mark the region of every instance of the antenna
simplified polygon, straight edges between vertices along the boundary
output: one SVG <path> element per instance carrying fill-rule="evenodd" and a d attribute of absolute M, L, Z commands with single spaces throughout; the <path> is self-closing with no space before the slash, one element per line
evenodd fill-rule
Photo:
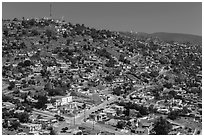
<path fill-rule="evenodd" d="M 52 17 L 52 4 L 50 4 L 50 17 Z"/>

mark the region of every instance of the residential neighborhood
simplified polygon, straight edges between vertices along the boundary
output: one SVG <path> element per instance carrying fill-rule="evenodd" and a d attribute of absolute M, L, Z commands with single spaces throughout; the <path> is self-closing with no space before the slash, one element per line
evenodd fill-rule
<path fill-rule="evenodd" d="M 148 38 L 140 38 L 134 33 L 98 29 L 87 27 L 83 24 L 76 24 L 60 19 L 56 19 L 49 17 L 38 18 L 6 19 L 2 21 L 2 133 L 4 135 L 202 135 L 202 45 L 186 42 L 181 43 L 174 41 L 164 41 L 158 38 L 146 37 Z"/>

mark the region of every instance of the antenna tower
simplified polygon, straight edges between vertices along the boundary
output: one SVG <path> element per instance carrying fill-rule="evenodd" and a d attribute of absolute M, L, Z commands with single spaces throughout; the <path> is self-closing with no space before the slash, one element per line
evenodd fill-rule
<path fill-rule="evenodd" d="M 50 4 L 50 17 L 52 17 L 52 4 Z"/>

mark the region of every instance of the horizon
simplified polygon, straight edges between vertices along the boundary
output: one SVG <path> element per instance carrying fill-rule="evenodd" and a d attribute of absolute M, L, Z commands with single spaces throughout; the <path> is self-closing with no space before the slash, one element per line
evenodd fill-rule
<path fill-rule="evenodd" d="M 138 2 L 126 2 L 128 3 L 112 2 L 109 3 L 105 2 L 92 2 L 88 3 L 82 2 L 78 3 L 70 2 L 8 2 L 2 2 L 2 19 L 11 19 L 15 18 L 22 19 L 22 17 L 29 18 L 37 18 L 50 17 L 50 4 L 52 4 L 52 18 L 55 19 L 55 18 L 59 19 L 63 17 L 65 21 L 75 24 L 83 24 L 88 27 L 99 29 L 104 29 L 114 31 L 131 32 L 139 32 L 151 34 L 154 33 L 171 33 L 186 34 L 191 35 L 202 36 L 202 3 L 200 2 L 188 3 L 190 2 L 160 2 L 154 3 L 150 2 L 146 3 Z"/>

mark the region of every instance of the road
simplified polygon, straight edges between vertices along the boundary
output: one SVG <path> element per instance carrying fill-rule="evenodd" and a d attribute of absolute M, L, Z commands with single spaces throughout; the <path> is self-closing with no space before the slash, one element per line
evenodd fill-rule
<path fill-rule="evenodd" d="M 93 123 L 85 122 L 84 123 L 84 118 L 88 118 L 91 113 L 96 111 L 107 106 L 107 105 L 112 103 L 116 100 L 117 100 L 118 97 L 111 96 L 109 99 L 110 100 L 105 101 L 101 104 L 97 106 L 93 107 L 89 109 L 86 109 L 85 114 L 84 116 L 84 112 L 81 113 L 76 116 L 71 118 L 69 117 L 64 116 L 65 120 L 67 121 L 66 123 L 72 124 L 79 125 L 81 126 L 83 122 L 84 127 L 85 126 L 91 128 L 93 127 Z M 94 129 L 102 131 L 107 131 L 107 130 L 112 132 L 112 133 L 117 131 L 113 130 L 111 130 L 104 127 L 102 127 L 96 124 Z M 64 124 L 59 125 L 58 130 L 59 128 L 58 132 L 60 132 L 60 130 L 64 127 L 68 125 L 64 123 Z M 117 134 L 119 134 L 118 131 Z"/>
<path fill-rule="evenodd" d="M 84 122 L 84 118 L 88 118 L 91 113 L 103 108 L 117 100 L 120 97 L 115 96 L 111 96 L 110 98 L 97 106 L 85 110 L 85 114 L 84 116 L 84 112 L 79 113 L 77 116 L 73 117 L 63 116 L 64 117 L 66 122 L 62 123 L 59 124 L 57 128 L 58 129 L 57 132 L 59 133 L 63 127 L 65 127 L 69 125 L 77 125 L 81 126 L 82 125 L 91 128 L 93 128 L 93 123 L 91 122 Z M 127 134 L 105 127 L 101 125 L 94 124 L 94 128 L 95 130 L 106 131 L 120 135 Z M 42 115 L 50 116 L 54 116 L 55 114 L 56 113 L 47 112 L 43 112 L 38 110 L 34 110 L 34 112 L 35 112 Z M 128 95 L 128 97 L 133 94 L 139 90 L 139 91 L 145 88 L 148 88 L 152 86 L 144 86 L 138 89 L 138 90 L 133 92 Z"/>
<path fill-rule="evenodd" d="M 84 112 L 81 113 L 74 117 L 72 117 L 62 116 L 65 118 L 66 124 L 65 122 L 60 124 L 58 127 L 58 132 L 60 132 L 60 130 L 64 127 L 68 126 L 68 124 L 70 124 L 81 125 L 82 123 L 86 126 L 92 128 L 93 126 L 93 124 L 87 122 L 86 124 L 83 120 L 85 120 L 83 119 L 89 117 L 89 116 L 91 113 L 96 111 L 107 106 L 107 105 L 112 103 L 116 100 L 117 100 L 118 97 L 112 96 L 108 99 L 110 100 L 105 101 L 101 104 L 97 106 L 93 107 L 89 109 L 86 109 L 85 114 L 84 116 Z M 35 108 L 33 112 L 41 115 L 48 116 L 52 116 L 52 117 L 56 114 L 54 113 L 42 111 L 36 109 Z M 101 126 L 96 125 L 96 129 L 105 131 L 109 130 L 110 132 L 110 129 L 105 128 L 101 128 Z M 113 132 L 112 129 L 111 132 Z M 114 132 L 116 132 L 115 130 Z"/>
<path fill-rule="evenodd" d="M 115 133 L 115 135 L 124 135 L 127 134 L 119 131 L 116 131 L 116 130 L 105 127 L 106 126 L 99 125 L 96 123 L 97 124 L 93 124 L 93 122 L 89 121 L 91 122 L 82 123 L 81 125 L 86 127 L 93 128 L 95 129 L 93 130 L 104 131 L 112 133 Z"/>
<path fill-rule="evenodd" d="M 172 124 L 174 124 L 182 127 L 183 129 L 185 126 L 183 124 L 173 121 L 169 119 L 166 120 Z"/>
<path fill-rule="evenodd" d="M 33 109 L 33 113 L 45 116 L 50 117 L 54 117 L 55 113 L 48 112 L 44 111 L 36 110 L 38 109 Z"/>
<path fill-rule="evenodd" d="M 112 96 L 108 99 L 110 100 L 105 101 L 101 104 L 97 106 L 93 107 L 89 109 L 86 109 L 85 113 L 85 117 L 84 114 L 84 112 L 83 112 L 79 114 L 75 117 L 76 124 L 81 124 L 79 123 L 83 122 L 84 118 L 90 117 L 89 116 L 91 113 L 96 111 L 107 106 L 107 105 L 112 103 L 117 100 L 118 97 Z M 74 119 L 73 117 L 72 119 Z"/>

